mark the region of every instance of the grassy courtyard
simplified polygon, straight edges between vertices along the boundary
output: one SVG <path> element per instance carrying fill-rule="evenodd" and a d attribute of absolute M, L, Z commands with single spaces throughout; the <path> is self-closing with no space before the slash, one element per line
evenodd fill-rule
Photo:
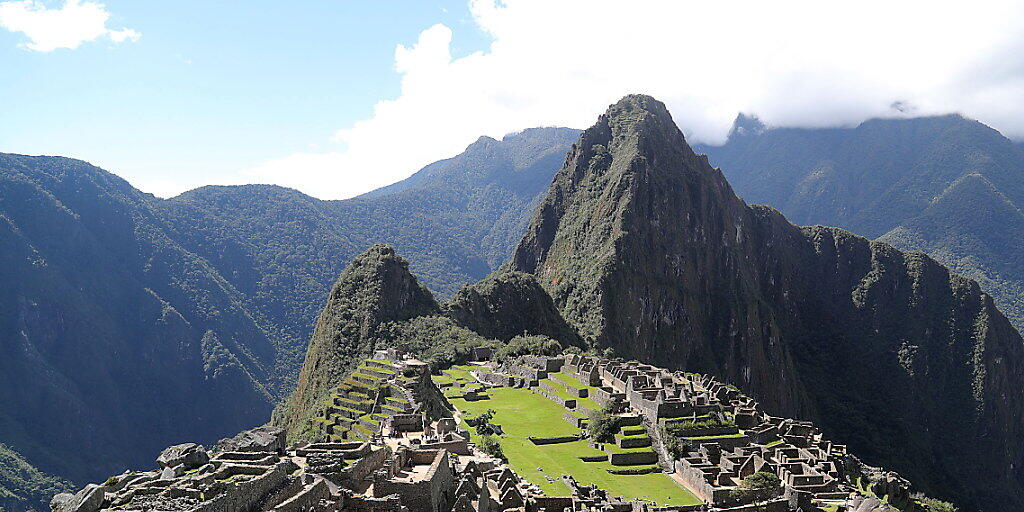
<path fill-rule="evenodd" d="M 585 441 L 535 446 L 527 437 L 556 437 L 576 434 L 581 432 L 562 418 L 566 410 L 543 396 L 526 389 L 494 388 L 487 391 L 490 399 L 475 401 L 452 398 L 451 403 L 466 415 L 475 416 L 490 409 L 495 411 L 493 422 L 501 425 L 505 433 L 501 438 L 502 448 L 512 467 L 518 474 L 551 495 L 568 495 L 570 491 L 560 475 L 569 474 L 582 484 L 596 484 L 614 496 L 621 496 L 626 499 L 647 499 L 662 505 L 698 504 L 700 500 L 678 485 L 663 472 L 644 475 L 612 475 L 605 470 L 616 467 L 607 462 L 584 462 L 577 457 L 603 454 L 603 452 L 589 447 Z M 443 377 L 444 381 L 454 381 L 465 376 L 465 368 L 456 368 L 454 372 Z"/>

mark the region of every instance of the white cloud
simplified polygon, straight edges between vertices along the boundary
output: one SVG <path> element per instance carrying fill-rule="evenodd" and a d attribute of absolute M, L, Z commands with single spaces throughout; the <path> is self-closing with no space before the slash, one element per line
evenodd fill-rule
<path fill-rule="evenodd" d="M 83 43 L 106 37 L 116 43 L 138 40 L 141 34 L 134 30 L 126 28 L 116 30 L 106 27 L 110 15 L 103 4 L 95 2 L 76 0 L 66 0 L 60 8 L 49 8 L 40 1 L 32 0 L 0 1 L 0 26 L 10 31 L 24 33 L 30 41 L 23 46 L 34 51 L 47 52 L 59 49 L 75 49 Z"/>
<path fill-rule="evenodd" d="M 566 0 L 470 0 L 475 23 L 494 38 L 488 50 L 453 60 L 449 51 L 453 31 L 439 24 L 422 31 L 416 45 L 396 47 L 395 65 L 402 78 L 399 97 L 378 102 L 372 116 L 338 132 L 335 139 L 346 144 L 343 151 L 291 155 L 246 171 L 247 176 L 295 187 L 320 197 L 347 197 L 402 179 L 425 164 L 457 153 L 482 134 L 498 137 L 510 131 L 538 125 L 587 126 L 610 104 L 626 93 L 645 92 L 665 101 L 691 141 L 721 142 L 738 112 L 753 112 L 770 124 L 789 126 L 847 126 L 875 116 L 900 115 L 889 106 L 900 100 L 917 115 L 961 111 L 1013 136 L 1024 136 L 1024 6 L 1014 1 L 975 1 L 969 7 L 957 2 L 867 0 L 841 3 L 816 0 L 685 2 L 670 0 Z"/>

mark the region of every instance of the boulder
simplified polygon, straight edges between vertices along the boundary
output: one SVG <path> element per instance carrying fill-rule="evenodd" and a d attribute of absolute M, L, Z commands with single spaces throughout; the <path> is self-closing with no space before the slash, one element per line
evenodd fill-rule
<path fill-rule="evenodd" d="M 856 497 L 850 505 L 850 512 L 899 512 L 894 508 L 874 497 Z"/>
<path fill-rule="evenodd" d="M 94 484 L 90 484 L 74 495 L 67 493 L 57 494 L 51 501 L 50 505 L 53 512 L 95 512 L 99 511 L 103 503 L 105 495 L 105 487 Z"/>
<path fill-rule="evenodd" d="M 194 443 L 187 443 L 172 446 L 164 450 L 160 455 L 157 460 L 161 468 L 174 468 L 178 466 L 182 466 L 187 469 L 201 466 L 209 461 L 209 456 L 203 447 Z"/>
<path fill-rule="evenodd" d="M 286 446 L 286 439 L 284 429 L 271 426 L 263 426 L 251 430 L 245 431 L 230 439 L 223 439 L 216 445 L 215 450 L 219 452 L 265 452 L 284 453 Z"/>

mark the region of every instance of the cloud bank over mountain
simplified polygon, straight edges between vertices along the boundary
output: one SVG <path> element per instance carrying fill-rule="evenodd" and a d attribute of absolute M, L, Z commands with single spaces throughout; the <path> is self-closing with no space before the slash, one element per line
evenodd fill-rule
<path fill-rule="evenodd" d="M 425 163 L 457 153 L 481 134 L 494 136 L 536 125 L 584 126 L 605 106 L 626 92 L 645 92 L 664 98 L 692 142 L 722 142 L 737 112 L 754 112 L 772 126 L 849 126 L 871 117 L 957 112 L 982 120 L 1011 136 L 1024 137 L 1024 35 L 1017 29 L 1024 20 L 1024 6 L 1010 2 L 980 2 L 969 9 L 927 2 L 865 2 L 838 4 L 808 1 L 703 3 L 641 0 L 624 7 L 612 1 L 471 0 L 472 22 L 494 39 L 488 49 L 455 59 L 450 52 L 454 30 L 442 24 L 425 29 L 415 44 L 395 48 L 395 69 L 401 76 L 401 95 L 378 102 L 372 116 L 338 131 L 335 137 L 345 148 L 336 152 L 295 154 L 246 170 L 244 176 L 291 186 L 321 197 L 348 197 L 403 178 Z M 391 149 L 395 140 L 403 140 L 402 152 Z"/>

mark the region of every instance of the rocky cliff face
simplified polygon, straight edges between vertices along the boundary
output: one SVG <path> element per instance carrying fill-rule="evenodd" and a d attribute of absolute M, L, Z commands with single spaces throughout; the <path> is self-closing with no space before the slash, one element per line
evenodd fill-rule
<path fill-rule="evenodd" d="M 610 108 L 574 145 L 512 259 L 513 269 L 535 274 L 569 323 L 594 345 L 612 347 L 625 356 L 671 367 L 713 372 L 752 392 L 770 411 L 816 419 L 836 439 L 847 442 L 870 463 L 884 463 L 920 483 L 928 493 L 952 497 L 976 510 L 1002 510 L 1021 499 L 1024 470 L 1019 462 L 1024 454 L 1024 401 L 1017 391 L 1024 380 L 1024 341 L 975 282 L 953 274 L 923 254 L 908 254 L 831 227 L 797 228 L 770 207 L 749 207 L 735 195 L 723 175 L 690 149 L 664 106 L 648 96 L 629 96 Z"/>
<path fill-rule="evenodd" d="M 378 243 L 355 258 L 343 272 L 333 287 L 313 333 L 295 391 L 275 414 L 274 422 L 288 430 L 291 435 L 299 436 L 305 431 L 307 422 L 318 406 L 342 380 L 347 372 L 360 360 L 371 355 L 381 336 L 380 328 L 384 324 L 436 313 L 440 308 L 429 291 L 416 280 L 409 271 L 407 262 L 396 254 L 392 247 Z"/>
<path fill-rule="evenodd" d="M 444 307 L 446 315 L 459 324 L 486 337 L 506 341 L 518 335 L 544 335 L 559 341 L 565 346 L 581 346 L 581 339 L 562 317 L 548 294 L 531 275 L 512 271 L 496 271 L 479 282 L 462 288 Z"/>
<path fill-rule="evenodd" d="M 982 123 L 956 115 L 901 119 L 873 119 L 851 128 L 768 128 L 755 118 L 739 115 L 726 143 L 721 146 L 699 146 L 697 150 L 708 154 L 713 165 L 720 166 L 739 195 L 749 202 L 776 206 L 794 223 L 836 226 L 910 250 L 920 250 L 963 275 L 976 279 L 1020 332 L 1024 333 L 1024 269 L 1019 258 L 1024 242 L 1016 233 L 1024 229 L 1019 211 L 1024 202 L 1024 152 L 1021 147 Z"/>

